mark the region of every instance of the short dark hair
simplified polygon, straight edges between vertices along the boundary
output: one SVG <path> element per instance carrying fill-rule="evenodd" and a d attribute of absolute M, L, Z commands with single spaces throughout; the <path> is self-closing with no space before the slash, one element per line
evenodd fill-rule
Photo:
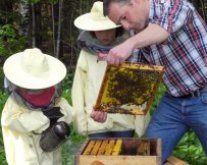
<path fill-rule="evenodd" d="M 122 4 L 122 5 L 125 4 L 130 3 L 128 2 L 132 0 L 103 0 L 103 12 L 104 16 L 107 16 L 108 14 L 108 10 L 109 6 L 112 2 Z"/>

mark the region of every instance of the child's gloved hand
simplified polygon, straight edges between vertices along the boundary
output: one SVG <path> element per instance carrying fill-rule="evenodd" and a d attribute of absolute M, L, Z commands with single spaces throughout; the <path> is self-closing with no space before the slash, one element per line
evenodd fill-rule
<path fill-rule="evenodd" d="M 57 120 L 61 117 L 63 117 L 63 115 L 60 110 L 60 107 L 55 107 L 51 108 L 43 110 L 43 114 L 50 119 L 56 119 Z"/>

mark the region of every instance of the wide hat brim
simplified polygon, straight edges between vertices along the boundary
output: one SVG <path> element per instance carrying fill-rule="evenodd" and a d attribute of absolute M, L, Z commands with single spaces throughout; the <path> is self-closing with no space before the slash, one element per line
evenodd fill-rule
<path fill-rule="evenodd" d="M 4 73 L 7 79 L 14 84 L 22 88 L 36 90 L 40 89 L 44 89 L 55 85 L 59 83 L 63 80 L 66 75 L 67 71 L 65 65 L 60 61 L 54 57 L 49 55 L 44 54 L 47 60 L 49 69 L 47 73 L 45 74 L 37 75 L 35 76 L 30 74 L 23 69 L 21 65 L 21 61 L 20 54 L 22 53 L 18 53 L 9 57 L 5 62 L 3 68 Z"/>
<path fill-rule="evenodd" d="M 100 31 L 114 29 L 120 27 L 120 25 L 117 25 L 107 17 L 106 18 L 98 19 L 93 19 L 91 13 L 87 13 L 85 14 L 84 14 L 75 19 L 74 24 L 76 27 L 82 30 L 89 31 Z"/>

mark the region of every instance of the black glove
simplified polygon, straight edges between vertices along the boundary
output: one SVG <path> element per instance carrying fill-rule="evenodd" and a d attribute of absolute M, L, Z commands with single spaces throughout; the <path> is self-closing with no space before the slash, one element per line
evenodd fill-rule
<path fill-rule="evenodd" d="M 50 126 L 54 125 L 57 121 L 58 119 L 64 116 L 60 111 L 60 107 L 52 107 L 54 108 L 45 109 L 44 108 L 43 113 L 50 121 Z"/>
<path fill-rule="evenodd" d="M 64 116 L 60 111 L 60 107 L 55 107 L 48 109 L 44 109 L 43 112 L 44 115 L 50 119 L 59 119 L 59 118 Z"/>

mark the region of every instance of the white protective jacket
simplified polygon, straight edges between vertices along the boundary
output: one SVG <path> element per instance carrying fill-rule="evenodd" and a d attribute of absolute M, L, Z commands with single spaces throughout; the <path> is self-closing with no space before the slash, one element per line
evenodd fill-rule
<path fill-rule="evenodd" d="M 76 114 L 75 117 L 74 125 L 77 130 L 80 134 L 87 135 L 93 133 L 97 133 L 111 131 L 116 131 L 133 130 L 135 129 L 138 136 L 142 136 L 145 130 L 149 120 L 149 115 L 145 116 L 137 116 L 122 114 L 108 114 L 106 122 L 103 123 L 99 123 L 93 120 L 90 116 L 90 114 L 98 96 L 99 91 L 106 68 L 107 64 L 105 61 L 101 61 L 97 62 L 97 56 L 88 52 L 84 50 L 81 50 L 77 64 L 73 82 L 72 91 L 72 102 L 74 113 Z"/>
<path fill-rule="evenodd" d="M 62 164 L 61 161 L 60 148 L 59 148 L 53 152 L 43 152 L 39 145 L 39 141 L 41 136 L 41 133 L 49 127 L 49 120 L 41 111 L 37 111 L 29 110 L 23 105 L 21 105 L 15 101 L 13 96 L 11 94 L 6 103 L 2 112 L 2 116 L 1 121 L 3 137 L 6 156 L 7 161 L 9 165 L 58 165 Z M 61 107 L 61 112 L 64 116 L 57 121 L 64 121 L 70 124 L 72 117 L 72 111 L 71 107 L 65 99 L 61 98 L 57 99 L 55 105 Z"/>

